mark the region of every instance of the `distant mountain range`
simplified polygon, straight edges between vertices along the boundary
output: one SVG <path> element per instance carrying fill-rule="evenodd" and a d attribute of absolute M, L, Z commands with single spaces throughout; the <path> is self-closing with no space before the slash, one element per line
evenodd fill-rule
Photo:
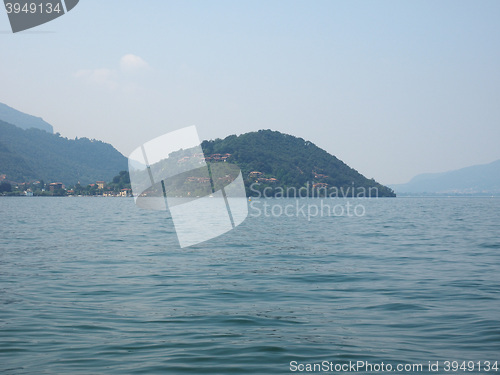
<path fill-rule="evenodd" d="M 0 120 L 0 177 L 4 176 L 7 181 L 18 182 L 30 182 L 43 179 L 45 183 L 54 182 L 61 182 L 66 185 L 94 183 L 99 180 L 109 181 L 121 171 L 127 169 L 127 158 L 110 145 L 103 142 L 84 138 L 72 140 L 35 128 L 23 129 Z"/>
<path fill-rule="evenodd" d="M 0 120 L 14 125 L 23 129 L 35 128 L 38 129 L 43 130 L 49 133 L 53 133 L 53 127 L 49 123 L 45 122 L 42 118 L 33 116 L 19 111 L 6 105 L 7 104 L 0 103 Z"/>
<path fill-rule="evenodd" d="M 405 184 L 383 186 L 372 179 L 368 179 L 335 157 L 306 140 L 272 130 L 262 130 L 237 136 L 232 135 L 225 138 L 202 142 L 202 147 L 206 156 L 213 160 L 222 159 L 238 165 L 242 171 L 248 195 L 253 195 L 249 185 L 257 181 L 261 189 L 267 188 L 276 191 L 280 188 L 299 188 L 309 184 L 321 188 L 342 188 L 342 196 L 350 188 L 376 188 L 378 196 L 385 197 L 395 196 L 394 192 L 403 195 L 442 195 L 500 195 L 500 159 L 489 164 L 473 166 L 443 173 L 421 174 Z M 53 134 L 52 126 L 40 118 L 21 112 L 0 102 L 0 177 L 15 182 L 42 180 L 46 182 L 61 182 L 67 185 L 92 183 L 98 180 L 109 181 L 121 171 L 127 169 L 127 158 L 110 145 L 103 142 L 84 138 L 72 140 Z"/>
<path fill-rule="evenodd" d="M 392 190 L 378 183 L 372 179 L 368 179 L 332 155 L 303 139 L 269 130 L 260 131 L 203 142 L 202 146 L 205 156 L 213 162 L 226 160 L 239 166 L 242 171 L 248 195 L 255 195 L 255 191 L 265 189 L 271 196 L 281 189 L 308 187 L 309 196 L 313 188 L 322 189 L 324 195 L 327 189 L 340 188 L 336 196 L 371 196 L 387 197 L 394 196 Z M 108 182 L 121 171 L 127 169 L 127 159 L 109 144 L 85 138 L 72 140 L 37 129 L 22 129 L 0 120 L 0 173 L 7 181 L 24 182 L 39 180 L 47 182 L 61 182 L 69 186 L 79 182 L 83 185 L 100 180 Z M 253 190 L 249 189 L 253 183 L 256 183 Z M 359 195 L 360 191 L 364 191 L 364 195 Z"/>
<path fill-rule="evenodd" d="M 264 190 L 274 196 L 287 189 L 308 188 L 309 196 L 314 189 L 330 196 L 370 196 L 391 197 L 396 195 L 391 189 L 365 177 L 332 155 L 306 140 L 272 130 L 262 130 L 237 136 L 232 135 L 225 138 L 202 142 L 202 148 L 206 158 L 213 162 L 229 162 L 240 166 L 248 195 L 255 195 L 256 191 Z M 71 140 L 52 133 L 52 127 L 41 119 L 22 113 L 0 103 L 0 178 L 13 182 L 32 182 L 40 179 L 46 182 L 61 182 L 70 187 L 78 182 L 84 185 L 101 180 L 109 183 L 120 171 L 128 169 L 127 158 L 110 145 L 103 142 L 84 138 Z"/>
<path fill-rule="evenodd" d="M 440 195 L 444 194 L 449 195 L 500 195 L 500 159 L 488 164 L 472 166 L 452 171 L 442 173 L 422 174 L 415 177 L 409 182 L 405 184 L 393 185 L 389 185 L 399 194 L 421 194 Z"/>

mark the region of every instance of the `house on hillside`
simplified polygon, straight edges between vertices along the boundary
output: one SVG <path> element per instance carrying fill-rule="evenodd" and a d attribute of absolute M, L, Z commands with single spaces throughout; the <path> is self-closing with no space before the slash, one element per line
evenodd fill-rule
<path fill-rule="evenodd" d="M 210 182 L 210 178 L 208 177 L 187 177 L 186 181 L 189 182 L 203 183 L 207 183 Z"/>
<path fill-rule="evenodd" d="M 328 175 L 316 173 L 314 171 L 314 178 L 319 179 L 323 179 L 328 177 Z"/>
<path fill-rule="evenodd" d="M 328 184 L 326 183 L 314 183 L 313 186 L 314 189 L 325 188 L 329 187 L 328 186 Z"/>
<path fill-rule="evenodd" d="M 178 160 L 178 163 L 183 163 L 189 161 L 190 157 L 188 156 L 186 156 Z"/>
<path fill-rule="evenodd" d="M 49 188 L 50 192 L 54 192 L 55 190 L 64 189 L 64 185 L 60 182 L 54 182 L 49 184 Z"/>
<path fill-rule="evenodd" d="M 124 188 L 123 190 L 122 188 L 119 194 L 120 197 L 128 197 L 132 195 L 132 192 L 130 188 Z"/>
<path fill-rule="evenodd" d="M 262 183 L 276 183 L 279 181 L 275 178 L 270 178 L 260 177 L 262 178 L 257 178 L 257 180 L 255 181 Z"/>

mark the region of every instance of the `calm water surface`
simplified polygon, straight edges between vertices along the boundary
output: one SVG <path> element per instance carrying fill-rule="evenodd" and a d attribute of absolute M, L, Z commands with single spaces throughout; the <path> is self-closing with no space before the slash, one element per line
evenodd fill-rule
<path fill-rule="evenodd" d="M 13 374 L 290 374 L 290 361 L 302 363 L 369 361 L 373 363 L 424 363 L 449 360 L 500 360 L 500 198 L 411 198 L 356 200 L 367 209 L 364 217 L 317 217 L 309 221 L 302 217 L 251 217 L 230 233 L 191 248 L 179 249 L 172 222 L 163 213 L 137 209 L 131 199 L 79 198 L 0 198 L 0 373 Z M 289 200 L 272 200 L 277 204 L 288 204 Z"/>

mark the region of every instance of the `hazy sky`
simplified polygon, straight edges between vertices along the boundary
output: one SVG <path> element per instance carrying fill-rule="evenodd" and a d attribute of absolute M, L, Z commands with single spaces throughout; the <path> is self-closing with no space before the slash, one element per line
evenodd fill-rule
<path fill-rule="evenodd" d="M 373 177 L 383 183 L 402 183 L 419 173 L 444 171 L 500 159 L 500 1 L 329 1 L 309 0 L 305 1 L 119 0 L 81 0 L 78 6 L 64 16 L 30 31 L 12 35 L 6 12 L 0 10 L 0 101 L 25 112 L 42 117 L 64 136 L 96 138 L 110 143 L 127 156 L 135 147 L 152 138 L 185 126 L 196 125 L 202 139 L 269 128 L 302 137 L 327 150 L 369 178 Z"/>

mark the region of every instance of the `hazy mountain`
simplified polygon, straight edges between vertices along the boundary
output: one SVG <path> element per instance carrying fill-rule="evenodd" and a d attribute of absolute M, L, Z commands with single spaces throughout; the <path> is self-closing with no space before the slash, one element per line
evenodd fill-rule
<path fill-rule="evenodd" d="M 52 182 L 61 182 L 67 185 L 73 185 L 79 181 L 83 184 L 93 183 L 98 180 L 109 181 L 120 171 L 127 169 L 127 159 L 109 144 L 99 141 L 83 138 L 72 140 L 34 128 L 24 130 L 0 120 L 0 175 L 5 174 L 7 179 L 16 182 L 27 182 L 37 180 L 43 180 L 47 183 Z"/>
<path fill-rule="evenodd" d="M 327 184 L 328 188 L 342 188 L 345 193 L 354 187 L 358 193 L 362 189 L 376 188 L 378 196 L 385 197 L 391 197 L 395 196 L 391 189 L 378 183 L 372 179 L 368 179 L 329 153 L 306 140 L 272 130 L 262 130 L 237 136 L 233 135 L 220 139 L 202 142 L 202 146 L 205 156 L 224 157 L 228 153 L 227 161 L 238 165 L 242 172 L 248 195 L 255 193 L 249 190 L 250 185 L 257 180 L 260 180 L 259 189 L 269 187 L 279 194 L 278 187 L 286 188 L 291 187 L 298 189 L 309 184 Z M 250 174 L 259 171 L 261 175 Z"/>
<path fill-rule="evenodd" d="M 14 125 L 23 129 L 27 129 L 32 128 L 40 129 L 53 134 L 53 127 L 49 123 L 45 122 L 42 118 L 33 116 L 19 111 L 6 105 L 7 104 L 0 103 L 0 120 Z"/>
<path fill-rule="evenodd" d="M 224 161 L 238 165 L 242 171 L 248 195 L 255 194 L 249 189 L 252 183 L 259 181 L 257 189 L 266 189 L 276 193 L 278 188 L 299 188 L 315 184 L 342 189 L 341 195 L 352 195 L 352 189 L 375 189 L 377 196 L 386 197 L 395 196 L 391 189 L 365 177 L 335 157 L 308 141 L 272 130 L 263 130 L 238 136 L 234 135 L 221 139 L 202 142 L 202 146 L 205 156 L 213 162 Z M 127 169 L 127 159 L 109 144 L 85 138 L 72 140 L 37 129 L 22 129 L 0 120 L 0 174 L 7 174 L 7 180 L 18 182 L 41 180 L 48 182 L 62 182 L 68 186 L 76 183 L 87 184 L 100 180 L 108 182 L 120 171 Z"/>
<path fill-rule="evenodd" d="M 395 185 L 390 186 L 398 193 L 404 193 L 419 194 L 423 193 L 432 194 L 493 194 L 495 195 L 500 194 L 500 159 L 488 164 L 472 166 L 452 171 L 442 173 L 422 174 L 415 177 L 409 182 L 405 184 Z"/>

